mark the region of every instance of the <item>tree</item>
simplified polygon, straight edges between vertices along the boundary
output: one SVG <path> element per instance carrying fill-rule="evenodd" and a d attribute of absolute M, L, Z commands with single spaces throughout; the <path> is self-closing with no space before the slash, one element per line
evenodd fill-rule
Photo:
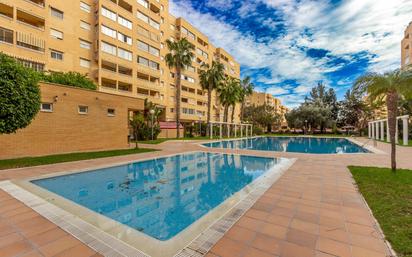
<path fill-rule="evenodd" d="M 193 52 L 195 49 L 194 45 L 190 43 L 187 39 L 183 38 L 181 40 L 175 41 L 168 40 L 166 41 L 168 48 L 170 52 L 165 57 L 165 61 L 169 68 L 175 68 L 176 72 L 176 111 L 175 109 L 176 115 L 177 137 L 180 138 L 180 119 L 181 107 L 180 109 L 181 101 L 181 82 L 182 70 L 191 65 L 194 57 L 194 53 Z"/>
<path fill-rule="evenodd" d="M 354 85 L 355 89 L 368 93 L 368 99 L 372 102 L 385 100 L 386 102 L 388 114 L 388 119 L 389 135 L 391 143 L 391 165 L 392 171 L 396 171 L 396 144 L 395 139 L 396 125 L 396 121 L 398 113 L 398 108 L 399 98 L 412 99 L 412 69 L 397 69 L 397 70 L 383 74 L 375 73 L 368 73 L 358 78 Z"/>
<path fill-rule="evenodd" d="M 135 142 L 135 149 L 138 149 L 138 140 L 140 131 L 145 125 L 145 121 L 144 116 L 140 113 L 138 113 L 134 115 L 130 121 L 130 126 L 132 127 L 133 135 Z"/>
<path fill-rule="evenodd" d="M 332 125 L 331 112 L 332 114 L 330 106 L 325 105 L 321 102 L 315 102 L 313 103 L 304 103 L 300 106 L 289 113 L 286 117 L 289 127 L 297 128 L 305 128 L 307 131 L 309 127 L 313 129 L 316 128 L 320 128 L 323 133 L 324 128 Z"/>
<path fill-rule="evenodd" d="M 331 108 L 331 112 L 332 112 L 331 118 L 336 121 L 338 117 L 339 108 L 338 105 L 336 94 L 333 88 L 330 88 L 327 90 L 325 85 L 321 82 L 319 82 L 317 86 L 312 88 L 312 89 L 308 97 L 306 97 L 305 102 L 311 104 L 319 104 L 324 106 L 328 106 Z"/>
<path fill-rule="evenodd" d="M 211 68 L 208 64 L 203 64 L 199 74 L 200 84 L 203 90 L 207 90 L 208 94 L 208 103 L 207 120 L 208 128 L 212 125 L 210 123 L 211 117 L 212 95 L 213 90 L 217 89 L 220 83 L 223 81 L 224 77 L 224 65 L 221 63 L 214 61 L 213 60 Z M 209 132 L 209 129 L 208 129 L 207 130 L 207 136 Z"/>
<path fill-rule="evenodd" d="M 224 109 L 224 122 L 228 122 L 229 111 L 229 107 L 235 105 L 237 102 L 239 98 L 240 89 L 239 84 L 239 80 L 232 77 L 226 77 L 223 83 L 220 84 L 217 89 L 219 96 L 220 103 L 223 105 Z"/>
<path fill-rule="evenodd" d="M 40 78 L 38 73 L 31 69 L 23 67 L 12 58 L 0 53 L 0 134 L 8 134 L 16 132 L 19 129 L 24 128 L 29 125 L 40 109 L 40 90 L 38 84 Z"/>
<path fill-rule="evenodd" d="M 272 127 L 275 125 L 279 125 L 281 122 L 281 115 L 275 112 L 275 110 L 273 106 L 267 105 L 265 104 L 260 106 L 256 106 L 254 105 L 245 107 L 244 111 L 244 115 L 245 121 L 252 123 L 255 126 L 266 129 L 269 133 L 272 131 Z"/>
<path fill-rule="evenodd" d="M 85 75 L 81 74 L 77 72 L 69 72 L 65 73 L 61 72 L 52 72 L 48 74 L 43 73 L 40 79 L 46 82 L 54 83 L 71 86 L 76 87 L 93 90 L 96 90 L 97 88 L 96 84 Z"/>
<path fill-rule="evenodd" d="M 251 79 L 249 76 L 240 81 L 241 91 L 239 100 L 241 104 L 240 111 L 240 118 L 242 122 L 243 120 L 245 104 L 245 101 L 247 97 L 253 94 L 254 85 L 251 81 Z"/>

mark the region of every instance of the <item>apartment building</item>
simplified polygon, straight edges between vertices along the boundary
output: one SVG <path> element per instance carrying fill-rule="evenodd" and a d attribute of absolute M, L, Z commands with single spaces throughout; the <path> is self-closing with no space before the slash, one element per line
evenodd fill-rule
<path fill-rule="evenodd" d="M 251 106 L 253 105 L 258 106 L 265 105 L 265 104 L 274 108 L 275 112 L 276 113 L 281 115 L 281 122 L 282 126 L 287 126 L 286 122 L 285 115 L 288 111 L 288 108 L 282 105 L 280 99 L 279 99 L 275 97 L 271 94 L 260 92 L 253 92 L 253 94 L 247 97 L 246 102 L 246 106 Z"/>
<path fill-rule="evenodd" d="M 205 121 L 207 110 L 207 94 L 200 87 L 198 73 L 202 63 L 211 63 L 213 59 L 225 64 L 225 71 L 228 76 L 240 78 L 240 65 L 224 49 L 213 46 L 205 35 L 182 18 L 176 18 L 169 14 L 169 0 L 72 0 L 68 1 L 54 0 L 0 0 L 0 51 L 14 57 L 26 66 L 39 70 L 60 72 L 75 71 L 87 75 L 99 85 L 98 90 L 103 92 L 149 100 L 165 108 L 164 121 L 175 121 L 175 72 L 167 67 L 164 58 L 168 51 L 165 40 L 176 40 L 185 37 L 195 46 L 195 57 L 191 66 L 183 71 L 182 78 L 181 116 L 183 122 Z M 212 120 L 222 120 L 222 109 L 216 96 L 213 95 Z M 235 121 L 239 121 L 238 114 Z"/>
<path fill-rule="evenodd" d="M 412 64 L 411 60 L 412 56 L 412 22 L 410 22 L 404 33 L 404 37 L 402 41 L 401 42 L 401 67 Z"/>

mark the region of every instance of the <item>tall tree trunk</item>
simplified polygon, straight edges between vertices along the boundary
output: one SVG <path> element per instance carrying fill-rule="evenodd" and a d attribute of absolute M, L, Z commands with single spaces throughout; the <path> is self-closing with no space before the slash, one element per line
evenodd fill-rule
<path fill-rule="evenodd" d="M 224 110 L 224 122 L 228 122 L 229 106 L 230 105 L 225 105 Z M 225 129 L 224 129 L 226 137 L 228 135 L 228 131 L 227 126 L 224 126 Z"/>
<path fill-rule="evenodd" d="M 241 102 L 240 113 L 240 121 L 242 124 L 243 120 L 244 114 L 244 109 L 245 101 L 243 101 Z"/>
<path fill-rule="evenodd" d="M 231 123 L 234 123 L 234 119 L 235 111 L 236 104 L 235 104 L 233 105 L 232 106 L 232 110 L 231 119 Z"/>
<path fill-rule="evenodd" d="M 395 136 L 397 128 L 397 114 L 398 96 L 396 91 L 392 91 L 387 94 L 387 98 L 386 100 L 387 104 L 388 116 L 389 134 L 391 143 L 391 168 L 393 172 L 395 172 L 397 167 L 396 166 L 396 140 Z"/>
<path fill-rule="evenodd" d="M 181 103 L 181 67 L 178 65 L 176 68 L 176 77 L 177 75 L 176 82 L 176 118 L 177 134 L 177 138 L 180 138 L 180 117 L 181 107 L 180 109 Z"/>
<path fill-rule="evenodd" d="M 210 124 L 211 119 L 211 115 L 212 99 L 212 95 L 213 87 L 212 83 L 209 83 L 208 94 L 208 103 L 207 120 L 207 125 L 206 136 L 209 136 L 210 132 L 211 122 Z"/>

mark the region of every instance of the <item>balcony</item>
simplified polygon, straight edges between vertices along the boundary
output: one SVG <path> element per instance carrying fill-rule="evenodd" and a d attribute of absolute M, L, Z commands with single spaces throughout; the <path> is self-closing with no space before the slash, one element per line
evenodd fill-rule
<path fill-rule="evenodd" d="M 45 0 L 25 0 L 41 7 L 45 7 Z"/>
<path fill-rule="evenodd" d="M 14 32 L 11 30 L 4 28 L 0 27 L 0 42 L 2 42 L 12 44 L 14 43 Z"/>
<path fill-rule="evenodd" d="M 130 5 L 127 1 L 123 0 L 119 0 L 118 2 L 118 6 L 119 6 L 125 10 L 131 13 L 133 13 L 133 10 L 132 5 Z"/>
<path fill-rule="evenodd" d="M 0 16 L 10 19 L 13 19 L 13 7 L 2 3 L 0 3 Z"/>
<path fill-rule="evenodd" d="M 119 91 L 128 92 L 132 92 L 132 84 L 121 82 L 119 80 L 118 85 L 118 89 Z"/>
<path fill-rule="evenodd" d="M 115 80 L 108 79 L 104 78 L 102 78 L 101 83 L 101 87 L 103 87 L 109 89 L 116 90 L 117 88 L 117 84 Z"/>
<path fill-rule="evenodd" d="M 44 53 L 45 51 L 45 40 L 35 37 L 30 34 L 28 34 L 20 32 L 16 32 L 16 43 L 18 46 L 26 48 L 32 50 Z"/>
<path fill-rule="evenodd" d="M 24 24 L 32 27 L 37 29 L 44 30 L 45 26 L 45 22 L 44 18 L 39 17 L 28 13 L 18 9 L 17 12 L 17 21 Z"/>

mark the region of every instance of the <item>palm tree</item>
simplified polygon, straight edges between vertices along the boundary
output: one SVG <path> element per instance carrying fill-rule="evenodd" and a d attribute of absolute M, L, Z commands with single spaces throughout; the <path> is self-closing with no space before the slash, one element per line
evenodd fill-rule
<path fill-rule="evenodd" d="M 192 64 L 192 60 L 194 57 L 194 53 L 195 47 L 187 39 L 183 38 L 177 41 L 166 40 L 166 43 L 170 52 L 165 57 L 165 61 L 169 68 L 175 68 L 176 72 L 176 115 L 177 135 L 178 139 L 180 136 L 180 115 L 181 109 L 180 111 L 181 99 L 181 77 L 182 71 Z"/>
<path fill-rule="evenodd" d="M 392 171 L 396 171 L 396 144 L 395 140 L 396 122 L 398 111 L 398 102 L 400 98 L 408 99 L 412 98 L 412 69 L 397 69 L 397 70 L 383 74 L 373 73 L 369 73 L 358 78 L 355 83 L 355 89 L 359 89 L 368 93 L 368 97 L 371 102 L 381 101 L 385 99 L 388 113 L 388 119 L 389 135 L 391 143 L 391 165 Z"/>
<path fill-rule="evenodd" d="M 234 100 L 232 103 L 231 123 L 234 123 L 234 118 L 236 106 L 237 103 L 242 102 L 243 90 L 242 86 L 241 85 L 241 80 L 237 79 L 233 79 L 231 82 L 231 87 L 233 87 L 233 89 L 232 89 L 235 95 L 236 96 L 232 99 Z"/>
<path fill-rule="evenodd" d="M 212 99 L 212 94 L 213 90 L 217 89 L 219 84 L 221 83 L 224 78 L 224 65 L 221 63 L 214 61 L 213 61 L 211 66 L 208 65 L 210 64 L 203 64 L 199 74 L 200 82 L 200 84 L 203 90 L 207 90 L 208 94 L 208 103 L 207 120 L 208 128 L 210 128 L 211 113 Z M 207 136 L 209 133 L 209 129 L 207 129 Z"/>
<path fill-rule="evenodd" d="M 243 121 L 244 109 L 245 105 L 245 101 L 247 97 L 253 94 L 254 85 L 251 81 L 251 79 L 248 75 L 247 77 L 240 81 L 242 92 L 241 90 L 240 98 L 239 100 L 241 104 L 240 113 L 240 117 L 241 121 Z"/>
<path fill-rule="evenodd" d="M 232 77 L 226 77 L 223 83 L 222 83 L 218 86 L 217 90 L 219 94 L 219 99 L 224 108 L 224 122 L 228 122 L 229 107 L 235 105 L 239 98 L 239 80 Z"/>

